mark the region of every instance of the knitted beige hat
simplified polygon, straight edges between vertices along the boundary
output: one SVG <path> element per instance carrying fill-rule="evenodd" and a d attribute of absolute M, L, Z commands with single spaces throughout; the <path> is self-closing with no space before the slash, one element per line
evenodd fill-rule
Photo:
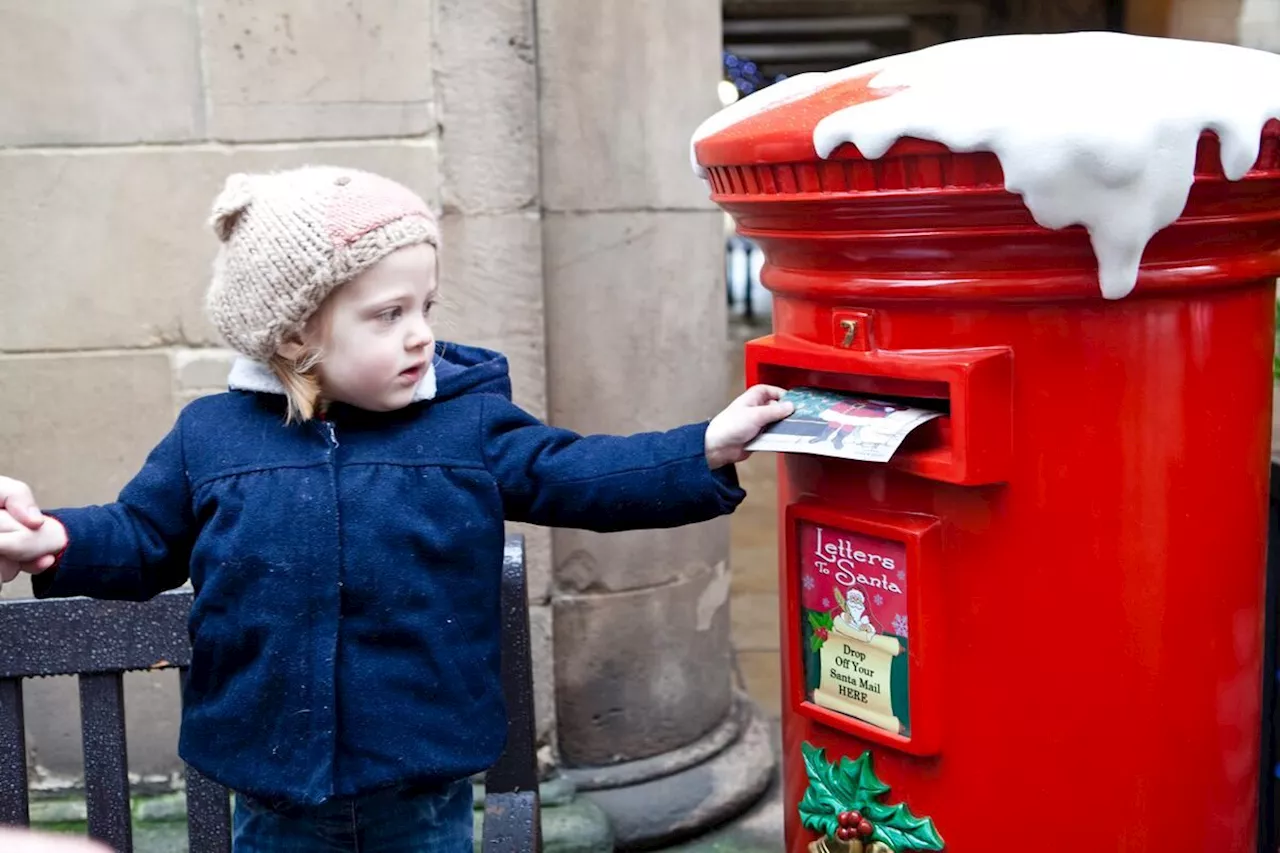
<path fill-rule="evenodd" d="M 212 282 L 207 295 L 207 310 L 214 324 L 232 347 L 254 359 L 268 360 L 291 333 L 298 331 L 333 289 L 350 280 L 399 248 L 422 243 L 438 246 L 437 221 L 421 198 L 398 183 L 363 171 L 335 167 L 313 166 L 273 174 L 232 174 L 215 201 L 210 223 L 222 243 L 215 261 Z"/>

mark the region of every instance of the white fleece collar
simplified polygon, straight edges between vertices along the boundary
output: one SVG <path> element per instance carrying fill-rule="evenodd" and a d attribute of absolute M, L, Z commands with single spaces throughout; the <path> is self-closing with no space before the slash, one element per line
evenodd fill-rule
<path fill-rule="evenodd" d="M 230 389 L 272 394 L 285 395 L 285 389 L 267 365 L 259 361 L 240 356 L 235 359 L 229 374 L 228 383 Z M 417 402 L 434 399 L 437 390 L 434 364 L 431 364 L 415 389 L 413 402 Z"/>

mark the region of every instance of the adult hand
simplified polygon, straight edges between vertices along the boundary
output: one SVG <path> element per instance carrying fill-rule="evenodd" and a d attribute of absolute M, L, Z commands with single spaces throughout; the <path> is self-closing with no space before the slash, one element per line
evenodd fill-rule
<path fill-rule="evenodd" d="M 47 519 L 40 511 L 29 486 L 24 482 L 8 477 L 0 476 L 0 511 L 7 512 L 12 518 L 33 531 L 39 530 Z M 54 564 L 57 555 L 47 555 L 34 560 L 20 562 L 0 556 L 0 582 L 8 582 L 21 571 L 36 573 L 46 570 Z"/>
<path fill-rule="evenodd" d="M 95 841 L 80 837 L 32 832 L 24 829 L 0 828 L 0 849 L 8 853 L 109 853 L 109 849 Z"/>
<path fill-rule="evenodd" d="M 44 516 L 40 513 L 30 488 L 26 483 L 8 477 L 0 476 L 0 510 L 5 510 L 16 519 L 32 529 L 37 529 L 44 523 Z"/>

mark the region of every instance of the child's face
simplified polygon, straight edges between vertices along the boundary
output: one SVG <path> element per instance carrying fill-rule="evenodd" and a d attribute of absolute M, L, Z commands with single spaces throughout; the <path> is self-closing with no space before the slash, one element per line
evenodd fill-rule
<path fill-rule="evenodd" d="M 437 294 L 436 249 L 421 244 L 399 249 L 351 281 L 335 290 L 322 306 L 305 330 L 303 342 L 324 352 L 318 372 L 324 398 L 373 411 L 391 411 L 409 405 L 433 358 L 435 339 L 427 318 Z"/>

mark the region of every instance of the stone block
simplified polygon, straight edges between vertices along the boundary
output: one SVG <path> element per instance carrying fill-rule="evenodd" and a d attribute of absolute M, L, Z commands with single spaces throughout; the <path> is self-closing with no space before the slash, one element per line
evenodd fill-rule
<path fill-rule="evenodd" d="M 1272 0 L 1227 0 L 1223 4 L 1229 11 L 1218 13 L 1224 17 L 1230 14 L 1230 10 L 1239 7 L 1238 20 L 1235 33 L 1237 42 L 1244 46 L 1271 51 L 1280 51 L 1280 7 Z"/>
<path fill-rule="evenodd" d="M 615 594 L 557 596 L 553 601 L 555 624 L 555 660 L 558 738 L 561 755 L 570 766 L 603 765 L 649 757 L 689 744 L 718 724 L 727 712 L 731 701 L 731 666 L 728 636 L 728 581 L 723 569 L 658 587 Z"/>
<path fill-rule="evenodd" d="M 317 4 L 311 0 L 202 0 L 201 29 L 205 51 L 210 137 L 221 140 L 288 140 L 338 138 L 363 138 L 423 135 L 433 128 L 431 64 L 428 58 L 432 46 L 431 2 L 401 3 L 394 0 L 364 0 L 358 3 Z"/>
<path fill-rule="evenodd" d="M 231 349 L 182 349 L 174 352 L 172 358 L 175 378 L 178 390 L 182 392 L 216 389 L 221 391 L 226 388 L 228 375 L 237 354 Z"/>
<path fill-rule="evenodd" d="M 435 47 L 436 107 L 441 129 L 441 162 L 445 210 L 467 213 L 512 211 L 538 204 L 539 172 L 537 77 L 532 0 L 439 0 L 436 7 L 438 36 Z"/>
<path fill-rule="evenodd" d="M 729 529 L 727 519 L 721 518 L 699 524 L 660 530 L 639 530 L 605 534 L 573 529 L 557 529 L 553 531 L 553 584 L 557 593 L 614 592 L 656 586 L 705 573 L 726 560 L 729 550 Z"/>
<path fill-rule="evenodd" d="M 715 0 L 658 0 L 642 3 L 584 3 L 579 0 L 537 0 L 543 203 L 548 210 L 598 210 L 651 208 L 710 208 L 706 184 L 691 173 L 688 142 L 697 125 L 720 107 L 715 88 L 722 77 L 720 3 Z"/>
<path fill-rule="evenodd" d="M 88 3 L 71 0 L 0 0 L 0 146 L 31 145 L 72 145 L 178 141 L 199 138 L 203 135 L 203 106 L 196 15 L 193 0 L 98 0 Z"/>
<path fill-rule="evenodd" d="M 1173 0 L 1169 13 L 1169 37 L 1228 43 L 1235 43 L 1238 36 L 1244 35 L 1237 25 L 1241 12 L 1242 0 Z M 1267 0 L 1267 4 L 1271 6 L 1271 0 Z"/>
<path fill-rule="evenodd" d="M 368 169 L 402 181 L 435 204 L 438 178 L 435 142 L 388 142 L 375 144 L 275 146 L 261 148 L 186 147 L 85 152 L 30 152 L 0 157 L 0 256 L 7 259 L 0 272 L 0 351 L 64 350 L 217 342 L 217 335 L 204 316 L 203 299 L 217 242 L 205 224 L 213 200 L 231 171 L 277 169 L 320 162 Z"/>
<path fill-rule="evenodd" d="M 555 677 L 553 648 L 552 609 L 547 604 L 530 607 L 530 630 L 536 729 L 536 741 L 539 746 L 551 744 L 554 748 L 556 727 L 555 716 Z"/>
<path fill-rule="evenodd" d="M 545 215 L 543 252 L 546 273 L 547 353 L 552 422 L 582 432 L 628 432 L 666 428 L 713 417 L 729 400 L 723 260 L 723 219 L 717 212 L 635 212 Z"/>
<path fill-rule="evenodd" d="M 510 364 L 515 402 L 539 418 L 546 415 L 545 335 L 542 274 L 542 231 L 537 213 L 524 212 L 489 216 L 448 215 L 443 217 L 440 268 L 441 305 L 436 316 L 435 332 L 439 338 L 499 350 L 505 354 Z"/>
<path fill-rule="evenodd" d="M 30 484 L 40 506 L 48 508 L 113 500 L 122 486 L 138 471 L 148 453 L 170 428 L 173 418 L 173 398 L 169 359 L 165 353 L 128 353 L 111 355 L 27 356 L 0 356 L 0 400 L 6 401 L 0 416 L 0 471 Z"/>

